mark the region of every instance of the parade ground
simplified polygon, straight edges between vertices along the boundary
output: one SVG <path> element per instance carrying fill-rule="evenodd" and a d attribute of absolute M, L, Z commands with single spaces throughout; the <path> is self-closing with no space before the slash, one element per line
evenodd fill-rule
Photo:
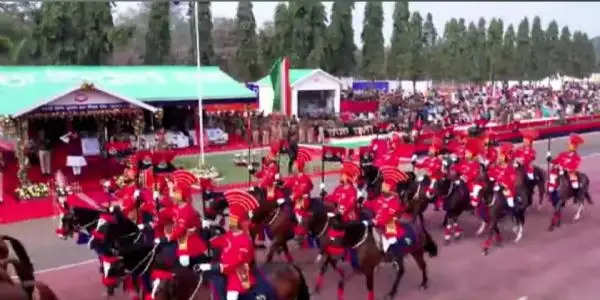
<path fill-rule="evenodd" d="M 571 201 L 567 204 L 563 216 L 563 225 L 551 233 L 547 231 L 552 212 L 549 202 L 545 201 L 543 207 L 539 210 L 533 206 L 528 210 L 523 239 L 518 243 L 513 242 L 512 221 L 506 218 L 501 225 L 504 242 L 502 247 L 496 247 L 485 257 L 481 252 L 482 237 L 474 235 L 479 223 L 472 214 L 464 214 L 460 219 L 461 227 L 466 231 L 463 239 L 444 245 L 441 224 L 444 213 L 428 210 L 426 215 L 427 224 L 439 248 L 439 257 L 426 259 L 429 272 L 429 290 L 418 290 L 421 274 L 411 256 L 405 259 L 405 272 L 395 299 L 458 300 L 596 300 L 600 292 L 597 275 L 600 268 L 600 251 L 598 239 L 600 235 L 600 210 L 597 205 L 586 204 L 582 219 L 573 223 L 575 209 Z M 1 226 L 0 233 L 16 237 L 22 241 L 30 254 L 37 272 L 37 279 L 49 285 L 61 299 L 86 300 L 115 299 L 129 299 L 119 290 L 114 297 L 107 298 L 100 278 L 98 261 L 93 252 L 84 245 L 76 245 L 73 240 L 59 240 L 54 233 L 56 226 L 54 218 L 45 218 Z M 600 202 L 600 133 L 584 134 L 585 144 L 580 147 L 579 152 L 583 159 L 580 169 L 591 178 L 591 196 L 594 201 Z M 316 251 L 299 249 L 294 245 L 292 254 L 297 264 L 302 268 L 310 289 L 313 290 L 318 267 L 314 262 Z M 375 286 L 376 299 L 383 299 L 390 288 L 396 270 L 390 265 L 383 265 L 376 271 Z M 350 275 L 346 282 L 345 300 L 366 299 L 367 295 L 364 278 L 361 274 Z M 311 299 L 336 299 L 337 273 L 331 271 L 326 275 L 321 294 L 312 294 Z M 534 143 L 537 150 L 537 165 L 546 168 L 545 155 L 548 145 L 544 139 Z M 552 139 L 552 151 L 554 155 L 566 149 L 567 138 Z M 337 181 L 337 176 L 327 176 L 327 190 L 332 190 Z M 264 261 L 264 250 L 258 250 L 258 262 Z M 347 274 L 353 274 L 349 264 L 342 264 Z"/>

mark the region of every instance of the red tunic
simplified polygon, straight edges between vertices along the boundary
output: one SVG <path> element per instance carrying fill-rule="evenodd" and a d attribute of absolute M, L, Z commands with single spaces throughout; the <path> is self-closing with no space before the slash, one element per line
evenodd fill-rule
<path fill-rule="evenodd" d="M 402 204 L 397 196 L 386 196 L 380 195 L 375 201 L 370 203 L 369 206 L 375 211 L 374 225 L 382 231 L 387 238 L 396 237 L 402 237 L 404 234 L 404 229 L 397 224 L 398 220 L 402 213 L 406 210 L 406 206 Z"/>
<path fill-rule="evenodd" d="M 174 226 L 173 231 L 169 238 L 169 241 L 178 241 L 178 246 L 177 255 L 179 256 L 183 255 L 198 256 L 205 253 L 207 249 L 207 245 L 196 232 L 196 229 L 201 226 L 200 217 L 199 215 L 190 203 L 185 203 L 174 208 Z"/>
<path fill-rule="evenodd" d="M 310 204 L 310 194 L 313 188 L 313 184 L 312 181 L 308 175 L 302 173 L 294 176 L 286 183 L 286 187 L 290 188 L 292 192 L 291 198 L 294 204 L 294 212 L 300 215 L 304 216 L 309 213 Z"/>
<path fill-rule="evenodd" d="M 423 160 L 423 161 L 416 164 L 415 167 L 423 169 L 427 172 L 428 176 L 432 179 L 437 180 L 441 179 L 442 175 L 442 159 L 436 156 L 428 156 L 428 157 Z"/>
<path fill-rule="evenodd" d="M 557 164 L 558 165 L 564 169 L 569 172 L 573 172 L 577 171 L 581 162 L 581 158 L 580 157 L 576 151 L 567 151 L 560 153 L 552 162 L 553 164 Z"/>
<path fill-rule="evenodd" d="M 524 145 L 520 147 L 515 151 L 515 158 L 523 161 L 523 164 L 529 173 L 530 172 L 534 169 L 533 168 L 532 164 L 536 157 L 536 152 L 535 150 L 532 146 Z"/>
<path fill-rule="evenodd" d="M 507 164 L 504 166 L 499 168 L 501 169 L 498 179 L 498 183 L 507 190 L 509 191 L 511 196 L 515 195 L 515 191 L 516 171 L 512 165 L 513 164 Z"/>
<path fill-rule="evenodd" d="M 473 160 L 462 160 L 457 166 L 457 170 L 461 175 L 461 177 L 467 184 L 475 182 L 478 178 L 480 174 L 480 166 L 478 162 Z"/>
<path fill-rule="evenodd" d="M 227 291 L 236 291 L 240 293 L 244 293 L 250 289 L 256 282 L 256 278 L 251 270 L 251 266 L 254 260 L 254 250 L 252 245 L 252 241 L 248 235 L 241 231 L 231 232 L 229 231 L 223 235 L 213 238 L 210 242 L 213 247 L 221 249 L 221 266 L 222 272 L 227 278 Z"/>
<path fill-rule="evenodd" d="M 340 213 L 342 217 L 342 221 L 347 222 L 357 220 L 356 207 L 357 193 L 356 189 L 353 185 L 348 183 L 344 183 L 337 186 L 333 193 L 327 196 L 326 201 L 336 204 L 338 213 Z"/>
<path fill-rule="evenodd" d="M 486 147 L 484 156 L 488 163 L 488 166 L 496 163 L 498 155 L 497 150 L 493 147 L 488 147 L 490 146 Z"/>

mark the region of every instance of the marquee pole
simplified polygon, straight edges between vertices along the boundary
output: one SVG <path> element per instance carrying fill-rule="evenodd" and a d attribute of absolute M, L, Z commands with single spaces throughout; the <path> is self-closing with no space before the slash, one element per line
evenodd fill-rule
<path fill-rule="evenodd" d="M 199 128 L 199 140 L 200 152 L 199 167 L 203 165 L 205 161 L 204 152 L 203 124 L 203 108 L 201 86 L 201 70 L 200 49 L 199 32 L 198 25 L 199 27 L 198 18 L 198 2 L 200 1 L 195 1 L 194 9 L 195 27 L 196 50 L 197 70 L 197 79 L 199 82 L 197 83 L 198 99 Z"/>

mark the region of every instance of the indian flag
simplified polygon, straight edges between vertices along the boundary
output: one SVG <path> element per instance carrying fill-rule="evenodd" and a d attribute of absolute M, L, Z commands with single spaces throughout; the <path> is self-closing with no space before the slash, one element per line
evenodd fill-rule
<path fill-rule="evenodd" d="M 289 75 L 290 63 L 289 58 L 283 57 L 284 58 L 279 58 L 271 68 L 270 77 L 274 93 L 273 104 L 273 112 L 279 111 L 284 112 L 287 116 L 291 116 L 291 91 Z"/>

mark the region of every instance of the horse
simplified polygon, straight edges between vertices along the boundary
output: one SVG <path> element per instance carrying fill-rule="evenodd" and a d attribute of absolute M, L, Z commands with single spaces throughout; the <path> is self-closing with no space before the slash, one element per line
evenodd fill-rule
<path fill-rule="evenodd" d="M 59 216 L 59 222 L 57 230 L 62 232 L 61 238 L 66 239 L 73 236 L 75 232 L 86 234 L 90 234 L 97 225 L 100 215 L 106 211 L 79 207 L 70 207 L 67 211 L 67 213 Z"/>
<path fill-rule="evenodd" d="M 479 205 L 487 205 L 489 210 L 489 222 L 487 223 L 488 235 L 487 239 L 483 243 L 482 250 L 484 255 L 488 254 L 495 234 L 497 243 L 502 244 L 502 239 L 498 224 L 501 219 L 508 214 L 513 216 L 516 225 L 514 230 L 516 234 L 514 242 L 518 242 L 522 237 L 526 210 L 531 204 L 529 190 L 525 183 L 526 175 L 521 168 L 517 172 L 515 187 L 515 194 L 512 209 L 508 205 L 507 200 L 503 192 L 504 187 L 502 187 L 497 183 L 494 184 L 491 195 Z"/>
<path fill-rule="evenodd" d="M 17 259 L 7 258 L 0 259 L 0 286 L 4 285 L 0 290 L 0 296 L 3 296 L 2 299 L 10 300 L 25 299 L 56 300 L 58 299 L 54 292 L 45 284 L 35 280 L 33 265 L 26 250 L 20 241 L 10 236 L 1 236 L 1 240 L 10 242 Z M 20 287 L 15 286 L 12 280 L 8 274 L 8 264 L 12 265 L 20 282 Z"/>
<path fill-rule="evenodd" d="M 325 205 L 321 203 L 313 207 L 311 215 L 303 219 L 301 226 L 305 227 L 307 233 L 318 239 L 321 253 L 325 253 L 325 258 L 322 264 L 316 281 L 315 292 L 319 292 L 323 281 L 323 277 L 330 265 L 339 273 L 340 277 L 338 284 L 338 297 L 343 298 L 345 274 L 337 265 L 338 261 L 345 256 L 346 251 L 351 251 L 355 259 L 353 267 L 365 276 L 369 300 L 374 299 L 374 270 L 385 258 L 383 253 L 377 245 L 377 238 L 371 226 L 358 222 L 343 225 L 345 234 L 342 240 L 331 240 L 326 234 L 338 217 L 329 217 Z M 411 225 L 417 232 L 417 243 L 409 251 L 417 263 L 422 272 L 422 281 L 420 287 L 424 289 L 428 287 L 428 279 L 424 255 L 426 251 L 432 257 L 437 255 L 437 246 L 423 226 Z M 394 255 L 392 259 L 397 267 L 397 273 L 388 296 L 393 298 L 397 292 L 397 287 L 404 272 L 403 259 L 404 255 Z M 344 250 L 336 254 L 326 251 L 330 245 Z M 298 234 L 297 239 L 302 240 L 307 238 Z"/>
<path fill-rule="evenodd" d="M 245 294 L 240 295 L 239 300 L 253 300 L 257 299 L 270 300 L 309 300 L 310 296 L 303 273 L 299 267 L 293 264 L 281 263 L 270 263 L 262 266 L 260 270 L 256 270 L 259 283 Z M 156 300 L 201 300 L 208 299 L 211 294 L 209 287 L 203 284 L 204 274 L 199 275 L 188 269 L 179 268 L 170 273 L 164 273 L 153 280 L 153 286 L 151 299 Z"/>
<path fill-rule="evenodd" d="M 569 199 L 573 198 L 573 203 L 578 207 L 573 219 L 575 222 L 580 220 L 584 209 L 584 204 L 587 199 L 588 204 L 593 204 L 589 191 L 590 182 L 589 178 L 585 173 L 577 172 L 578 180 L 580 185 L 580 189 L 574 190 L 571 186 L 570 180 L 567 173 L 558 176 L 559 184 L 557 192 L 558 192 L 558 200 L 553 200 L 554 212 L 551 223 L 548 229 L 549 231 L 553 231 L 555 227 L 559 227 L 561 222 L 561 217 L 562 209 L 566 204 Z"/>
<path fill-rule="evenodd" d="M 362 183 L 357 187 L 362 191 L 366 191 L 366 193 L 363 192 L 363 199 L 359 199 L 359 201 L 374 198 L 378 196 L 381 189 L 381 185 L 383 181 L 381 174 L 379 170 L 373 163 L 373 159 L 372 155 L 367 152 L 360 159 L 360 163 L 362 174 L 360 182 Z"/>
<path fill-rule="evenodd" d="M 534 178 L 532 179 L 526 178 L 525 182 L 529 192 L 529 198 L 533 201 L 531 201 L 530 205 L 534 203 L 533 198 L 534 193 L 536 188 L 538 193 L 538 200 L 537 204 L 539 208 L 543 203 L 546 190 L 546 176 L 544 171 L 540 167 L 533 165 L 533 171 Z M 518 169 L 523 168 L 523 165 L 519 161 L 515 161 L 515 168 Z"/>
<path fill-rule="evenodd" d="M 251 220 L 253 225 L 250 231 L 253 240 L 260 232 L 260 230 L 264 230 L 265 235 L 270 241 L 266 257 L 267 264 L 272 261 L 273 257 L 276 252 L 283 251 L 287 261 L 291 263 L 293 260 L 288 247 L 287 242 L 293 239 L 294 235 L 294 225 L 297 223 L 293 215 L 291 207 L 266 200 L 266 193 L 264 189 L 256 188 L 250 193 L 258 199 L 260 205 L 253 214 Z M 290 192 L 285 190 L 288 200 Z"/>
<path fill-rule="evenodd" d="M 452 170 L 447 177 L 439 182 L 439 197 L 443 197 L 443 209 L 445 213 L 442 225 L 445 231 L 444 238 L 446 244 L 450 243 L 452 237 L 458 240 L 461 236 L 462 232 L 459 226 L 458 220 L 464 211 L 472 211 L 473 207 L 470 203 L 470 199 L 468 187 L 466 185 L 463 181 L 458 179 L 458 175 Z"/>

